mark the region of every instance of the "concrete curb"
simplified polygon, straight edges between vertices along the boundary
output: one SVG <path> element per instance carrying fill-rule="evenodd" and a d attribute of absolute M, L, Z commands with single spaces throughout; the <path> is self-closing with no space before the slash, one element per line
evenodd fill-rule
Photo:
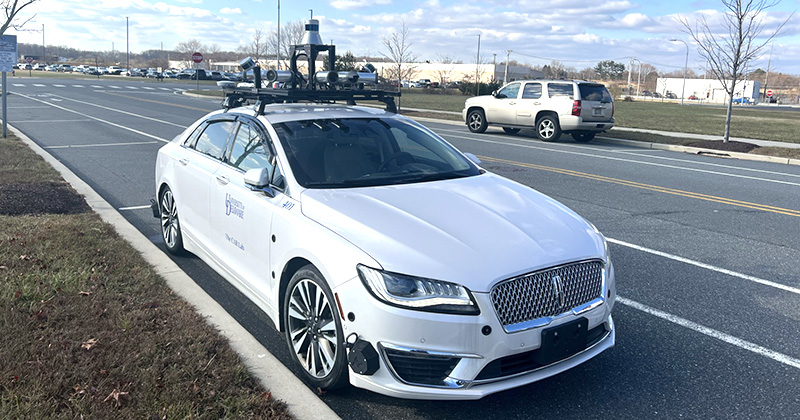
<path fill-rule="evenodd" d="M 596 139 L 604 143 L 623 145 L 631 147 L 673 151 L 702 155 L 726 158 L 784 164 L 795 165 L 800 166 L 800 159 L 794 159 L 761 155 L 757 155 L 746 153 L 730 152 L 712 149 L 657 143 L 651 143 L 632 140 L 619 139 L 606 137 L 596 137 Z"/>
<path fill-rule="evenodd" d="M 279 361 L 213 299 L 201 288 L 166 255 L 131 224 L 125 218 L 86 183 L 59 161 L 14 127 L 9 124 L 8 129 L 25 142 L 29 147 L 57 170 L 61 175 L 77 192 L 83 196 L 91 208 L 106 222 L 112 225 L 121 237 L 132 245 L 179 296 L 194 306 L 196 311 L 200 314 L 227 339 L 244 364 L 262 385 L 272 393 L 273 397 L 285 402 L 291 414 L 296 418 L 302 420 L 335 420 L 341 418 Z"/>

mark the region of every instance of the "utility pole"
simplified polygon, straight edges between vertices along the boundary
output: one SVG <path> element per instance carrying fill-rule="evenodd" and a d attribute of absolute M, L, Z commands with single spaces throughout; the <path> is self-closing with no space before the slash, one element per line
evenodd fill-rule
<path fill-rule="evenodd" d="M 42 26 L 42 63 L 47 64 L 46 56 L 45 43 L 45 27 L 43 23 Z"/>
<path fill-rule="evenodd" d="M 630 56 L 628 72 L 627 88 L 628 96 L 632 95 L 631 94 L 631 70 L 633 66 L 633 62 L 634 58 Z"/>
<path fill-rule="evenodd" d="M 479 90 L 480 78 L 479 74 L 480 62 L 480 34 L 477 35 L 478 39 L 477 49 L 476 64 L 476 96 L 479 96 Z"/>
<path fill-rule="evenodd" d="M 493 64 L 492 75 L 492 79 L 493 81 L 497 79 L 495 77 L 496 71 L 496 58 L 497 54 L 495 53 L 493 53 Z"/>
<path fill-rule="evenodd" d="M 277 69 L 280 70 L 281 68 L 281 59 L 280 61 L 281 53 L 281 39 L 280 10 L 280 0 L 278 0 L 277 3 L 278 7 L 277 30 L 277 57 L 276 55 L 277 63 Z"/>
<path fill-rule="evenodd" d="M 772 52 L 774 47 L 774 43 L 772 44 L 768 63 L 768 67 L 766 73 L 764 87 L 764 95 L 766 98 L 766 93 L 768 89 L 768 83 L 771 64 Z M 769 104 L 771 98 L 767 98 L 767 103 Z"/>
<path fill-rule="evenodd" d="M 509 64 L 510 54 L 512 51 L 513 50 L 506 50 L 507 56 L 505 64 L 504 79 L 504 85 L 508 83 L 508 68 Z"/>

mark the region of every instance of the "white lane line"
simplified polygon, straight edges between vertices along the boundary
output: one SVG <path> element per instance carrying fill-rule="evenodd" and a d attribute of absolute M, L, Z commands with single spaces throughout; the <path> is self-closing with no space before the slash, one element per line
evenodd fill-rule
<path fill-rule="evenodd" d="M 43 146 L 44 149 L 55 149 L 78 148 L 98 147 L 119 146 L 139 145 L 150 144 L 156 144 L 159 142 L 153 141 L 146 141 L 144 142 L 133 142 L 113 143 L 91 144 L 62 145 L 56 146 Z"/>
<path fill-rule="evenodd" d="M 748 275 L 697 261 L 655 250 L 623 241 L 611 238 L 606 238 L 608 242 L 638 250 L 644 252 L 670 259 L 727 275 L 750 281 L 756 283 L 775 288 L 799 295 L 800 295 L 800 289 L 771 281 Z"/>
<path fill-rule="evenodd" d="M 22 97 L 38 102 L 72 113 L 100 122 L 125 130 L 159 141 L 166 143 L 170 141 L 169 140 L 138 130 L 131 128 L 102 119 L 75 111 L 71 109 L 35 98 L 22 94 L 16 94 Z"/>
<path fill-rule="evenodd" d="M 122 207 L 117 210 L 123 211 L 130 210 L 134 210 L 149 209 L 152 207 L 149 205 L 140 205 L 142 206 L 138 206 Z"/>
<path fill-rule="evenodd" d="M 120 110 L 96 104 L 89 102 L 82 101 L 57 95 L 53 95 L 54 97 L 59 98 L 63 100 L 70 101 L 107 110 L 131 116 L 165 124 L 185 129 L 187 126 L 174 123 L 167 121 L 145 116 L 135 113 Z"/>
<path fill-rule="evenodd" d="M 167 91 L 171 91 L 171 89 L 163 87 L 159 87 L 158 89 L 160 90 Z"/>
<path fill-rule="evenodd" d="M 94 85 L 89 86 L 92 88 L 99 89 L 103 89 L 103 87 L 102 86 Z"/>
<path fill-rule="evenodd" d="M 117 86 L 111 85 L 107 87 L 109 87 L 115 89 L 121 89 L 121 87 Z"/>
<path fill-rule="evenodd" d="M 33 86 L 38 87 L 44 87 L 47 85 L 41 84 L 33 84 Z"/>
<path fill-rule="evenodd" d="M 443 132 L 447 131 L 459 134 L 459 139 L 463 139 L 492 144 L 510 146 L 547 151 L 551 152 L 575 155 L 583 156 L 592 158 L 626 162 L 631 163 L 675 169 L 739 178 L 782 184 L 796 186 L 800 186 L 800 183 L 749 176 L 708 170 L 695 168 L 690 168 L 679 166 L 616 157 L 599 155 L 566 150 L 555 149 L 530 145 L 504 142 L 466 136 L 460 131 L 446 130 L 437 130 L 437 132 Z"/>
<path fill-rule="evenodd" d="M 125 86 L 125 88 L 134 90 L 138 90 L 139 88 L 140 87 L 129 86 Z"/>
<path fill-rule="evenodd" d="M 83 88 L 86 86 L 82 85 L 72 85 L 72 87 L 79 88 Z"/>
<path fill-rule="evenodd" d="M 766 348 L 753 343 L 696 323 L 688 320 L 625 298 L 618 295 L 616 301 L 617 302 L 630 307 L 665 320 L 694 331 L 768 358 L 789 366 L 800 369 L 800 359 L 795 358 Z"/>
<path fill-rule="evenodd" d="M 92 120 L 88 119 L 74 119 L 72 120 L 64 119 L 62 120 L 30 120 L 14 121 L 13 120 L 14 124 L 23 123 L 56 123 L 77 122 L 88 122 Z"/>
<path fill-rule="evenodd" d="M 147 86 L 143 87 L 143 89 L 148 90 L 155 90 L 155 88 L 151 87 L 145 87 Z"/>
<path fill-rule="evenodd" d="M 14 83 L 13 85 L 12 83 L 13 86 L 18 87 L 24 87 L 27 85 L 23 84 Z"/>
<path fill-rule="evenodd" d="M 16 106 L 12 107 L 7 107 L 10 109 L 48 109 L 51 107 L 47 106 Z"/>
<path fill-rule="evenodd" d="M 52 86 L 60 88 L 63 88 L 67 86 L 60 84 L 59 84 L 53 84 Z"/>

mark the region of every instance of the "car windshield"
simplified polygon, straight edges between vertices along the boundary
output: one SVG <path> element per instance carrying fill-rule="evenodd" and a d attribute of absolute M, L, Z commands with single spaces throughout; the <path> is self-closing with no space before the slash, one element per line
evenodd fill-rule
<path fill-rule="evenodd" d="M 611 96 L 607 89 L 603 85 L 587 84 L 579 84 L 579 88 L 582 100 L 593 101 L 608 102 L 612 102 Z"/>
<path fill-rule="evenodd" d="M 480 174 L 480 170 L 452 147 L 434 135 L 409 122 L 392 118 L 366 118 L 362 119 L 324 119 L 284 122 L 274 125 L 298 183 L 307 188 L 341 188 L 400 184 L 458 178 Z"/>

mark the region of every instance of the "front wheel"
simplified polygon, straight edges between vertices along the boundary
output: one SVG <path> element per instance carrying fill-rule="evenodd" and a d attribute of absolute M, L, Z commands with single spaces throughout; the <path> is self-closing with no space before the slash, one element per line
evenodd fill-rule
<path fill-rule="evenodd" d="M 550 115 L 544 115 L 536 123 L 536 133 L 540 139 L 546 142 L 553 142 L 558 140 L 561 135 L 561 129 L 557 119 Z"/>
<path fill-rule="evenodd" d="M 474 133 L 481 133 L 485 132 L 488 124 L 487 123 L 483 111 L 479 110 L 473 110 L 468 113 L 467 120 L 467 124 L 470 131 Z"/>
<path fill-rule="evenodd" d="M 161 226 L 162 238 L 164 239 L 167 250 L 171 253 L 177 255 L 182 254 L 184 251 L 176 202 L 174 196 L 169 187 L 165 187 L 159 198 L 159 205 Z"/>
<path fill-rule="evenodd" d="M 286 341 L 295 362 L 301 368 L 303 380 L 315 388 L 319 388 L 323 390 L 334 389 L 344 386 L 348 379 L 346 351 L 341 320 L 334 306 L 333 295 L 323 277 L 313 265 L 306 265 L 293 275 L 288 285 L 283 301 L 283 313 Z"/>
<path fill-rule="evenodd" d="M 571 133 L 571 135 L 576 142 L 580 142 L 583 143 L 591 141 L 595 137 L 595 133 L 593 132 L 575 132 Z"/>

